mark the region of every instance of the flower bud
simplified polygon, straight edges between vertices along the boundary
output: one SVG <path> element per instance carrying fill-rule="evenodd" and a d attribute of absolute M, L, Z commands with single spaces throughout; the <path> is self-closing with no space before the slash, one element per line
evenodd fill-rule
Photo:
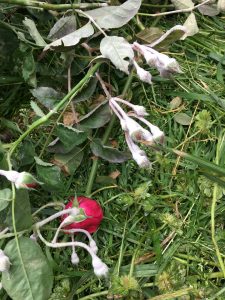
<path fill-rule="evenodd" d="M 141 117 L 149 115 L 148 114 L 146 111 L 145 107 L 144 107 L 140 105 L 132 105 L 132 108 L 135 113 L 139 116 Z"/>
<path fill-rule="evenodd" d="M 133 61 L 133 63 L 136 69 L 137 73 L 138 76 L 140 80 L 147 83 L 152 84 L 152 77 L 150 73 L 142 68 L 136 63 L 138 62 Z"/>
<path fill-rule="evenodd" d="M 27 189 L 32 188 L 30 189 L 35 188 L 40 184 L 43 184 L 39 182 L 29 173 L 27 172 L 21 172 L 23 173 L 19 173 L 19 177 L 17 179 L 15 183 L 16 188 L 18 189 L 23 188 Z"/>
<path fill-rule="evenodd" d="M 38 187 L 36 186 L 43 183 L 38 182 L 32 175 L 27 172 L 22 172 L 20 173 L 16 171 L 12 171 L 0 170 L 0 175 L 1 175 L 5 176 L 8 180 L 14 183 L 17 189 L 24 188 L 26 189 Z"/>
<path fill-rule="evenodd" d="M 0 272 L 7 272 L 9 269 L 11 264 L 9 259 L 8 256 L 7 257 L 1 249 L 0 252 Z"/>
<path fill-rule="evenodd" d="M 79 205 L 79 209 L 82 209 L 86 218 L 78 221 L 75 215 L 76 220 L 75 220 L 64 228 L 67 229 L 83 229 L 91 233 L 95 232 L 98 228 L 103 218 L 103 212 L 101 207 L 98 203 L 98 202 L 92 199 L 82 196 L 78 197 L 77 198 Z M 73 207 L 73 203 L 74 197 L 72 197 L 68 204 L 67 204 L 65 208 L 68 209 L 72 207 Z M 63 221 L 69 216 L 66 214 L 61 217 L 62 221 Z"/>
<path fill-rule="evenodd" d="M 80 261 L 78 256 L 76 252 L 74 252 L 76 251 L 72 252 L 71 259 L 71 263 L 74 265 L 78 265 L 79 261 Z"/>
<path fill-rule="evenodd" d="M 95 255 L 93 256 L 92 257 L 92 264 L 94 271 L 95 275 L 99 277 L 103 276 L 107 276 L 108 272 L 108 268 L 106 264 L 102 262 L 102 260 L 100 258 Z"/>
<path fill-rule="evenodd" d="M 137 153 L 132 153 L 132 156 L 133 158 L 139 166 L 141 168 L 149 168 L 151 167 L 151 163 L 148 159 L 145 153 L 140 153 L 141 152 Z"/>

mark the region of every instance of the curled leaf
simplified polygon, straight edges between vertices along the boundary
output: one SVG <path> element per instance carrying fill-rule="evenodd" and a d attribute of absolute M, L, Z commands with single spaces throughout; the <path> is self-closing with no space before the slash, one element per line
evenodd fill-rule
<path fill-rule="evenodd" d="M 48 38 L 54 40 L 59 39 L 75 31 L 76 29 L 76 19 L 74 15 L 70 15 L 72 16 L 68 16 L 60 18 L 55 24 L 50 31 L 48 35 Z"/>
<path fill-rule="evenodd" d="M 74 46 L 79 43 L 82 38 L 85 38 L 91 36 L 93 33 L 94 35 L 94 29 L 90 22 L 85 25 L 77 30 L 62 37 L 47 45 L 46 46 L 44 49 L 44 51 L 46 51 L 50 49 L 57 49 L 61 50 L 61 49 L 66 47 L 69 48 Z"/>

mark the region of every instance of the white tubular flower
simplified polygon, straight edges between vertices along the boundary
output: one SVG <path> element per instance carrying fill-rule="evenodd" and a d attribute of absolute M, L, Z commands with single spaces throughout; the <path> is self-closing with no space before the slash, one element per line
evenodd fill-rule
<path fill-rule="evenodd" d="M 76 252 L 74 251 L 73 250 L 71 257 L 71 263 L 74 265 L 78 265 L 79 261 L 80 261 L 78 256 Z"/>
<path fill-rule="evenodd" d="M 133 64 L 136 69 L 137 74 L 140 80 L 147 83 L 152 84 L 152 77 L 150 73 L 139 66 L 135 60 L 133 60 Z"/>
<path fill-rule="evenodd" d="M 152 134 L 153 140 L 158 142 L 163 143 L 164 141 L 165 136 L 163 131 L 162 131 L 156 126 L 152 124 L 144 118 L 141 117 L 137 118 L 148 126 Z"/>
<path fill-rule="evenodd" d="M 127 132 L 126 134 L 125 132 L 125 136 L 127 144 L 131 152 L 133 158 L 139 166 L 139 167 L 144 168 L 150 168 L 151 166 L 151 164 L 146 155 L 144 151 L 139 148 L 133 141 Z"/>
<path fill-rule="evenodd" d="M 136 121 L 129 117 L 127 117 L 126 122 L 126 123 L 128 130 L 127 130 L 130 136 L 135 142 L 144 141 L 153 142 L 153 137 L 151 133 L 140 125 Z"/>
<path fill-rule="evenodd" d="M 156 69 L 160 72 L 160 76 L 165 77 L 171 77 L 169 76 L 175 73 L 182 73 L 182 72 L 178 63 L 174 58 L 170 58 L 170 57 L 164 54 L 159 52 L 148 46 L 140 45 L 140 44 L 136 42 L 133 44 L 133 48 L 137 51 L 143 55 L 147 63 L 148 64 L 153 67 L 158 68 Z"/>
<path fill-rule="evenodd" d="M 106 276 L 107 276 L 108 272 L 109 269 L 108 269 L 107 265 L 103 262 L 102 261 L 98 256 L 94 255 L 92 255 L 92 264 L 94 271 L 95 275 L 99 277 Z"/>
<path fill-rule="evenodd" d="M 120 102 L 130 107 L 137 115 L 141 117 L 146 116 L 149 114 L 146 111 L 145 107 L 144 107 L 140 105 L 135 105 L 125 100 L 115 97 L 114 96 L 113 100 L 119 102 Z"/>
<path fill-rule="evenodd" d="M 1 175 L 5 176 L 8 180 L 14 183 L 17 189 L 25 188 L 26 189 L 31 189 L 36 187 L 40 184 L 42 184 L 42 183 L 37 181 L 32 175 L 27 172 L 22 172 L 12 171 L 0 170 L 0 175 Z"/>
<path fill-rule="evenodd" d="M 0 251 L 0 272 L 5 272 L 9 271 L 10 266 L 11 264 L 9 259 L 1 249 Z"/>
<path fill-rule="evenodd" d="M 181 73 L 181 70 L 177 61 L 173 58 L 171 58 L 168 56 L 155 50 L 145 46 L 144 49 L 145 49 L 143 53 L 147 63 L 151 66 L 155 67 L 160 72 L 160 76 L 164 77 L 168 77 L 172 74 L 177 73 Z"/>

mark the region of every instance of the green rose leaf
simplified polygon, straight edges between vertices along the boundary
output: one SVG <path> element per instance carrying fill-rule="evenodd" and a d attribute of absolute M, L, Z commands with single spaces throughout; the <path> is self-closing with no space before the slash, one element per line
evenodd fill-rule
<path fill-rule="evenodd" d="M 30 205 L 29 194 L 27 190 L 16 190 L 15 209 L 15 217 L 16 227 L 17 231 L 21 231 L 30 228 L 32 225 L 31 209 Z M 11 208 L 8 212 L 6 219 L 6 223 L 11 229 L 12 227 L 12 221 Z"/>
<path fill-rule="evenodd" d="M 121 163 L 129 159 L 130 157 L 130 155 L 128 153 L 124 152 L 122 152 L 114 148 L 102 145 L 100 139 L 94 139 L 92 143 L 90 145 L 92 151 L 94 155 L 113 163 Z"/>
<path fill-rule="evenodd" d="M 6 188 L 7 189 L 0 190 L 0 211 L 4 210 L 8 205 L 10 202 L 12 197 L 12 193 L 10 189 Z"/>
<path fill-rule="evenodd" d="M 15 239 L 11 240 L 6 246 L 3 252 L 9 257 L 11 264 L 9 271 L 9 273 L 3 271 L 2 278 L 2 283 L 3 287 L 11 298 L 14 300 L 47 300 L 51 294 L 53 283 L 53 276 L 52 271 L 45 256 L 42 251 L 40 247 L 37 243 L 30 239 L 26 237 L 20 237 L 19 240 L 19 248 Z"/>

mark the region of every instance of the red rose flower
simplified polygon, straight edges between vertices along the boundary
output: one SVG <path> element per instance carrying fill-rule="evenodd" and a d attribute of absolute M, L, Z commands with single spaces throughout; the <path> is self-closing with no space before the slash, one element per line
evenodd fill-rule
<path fill-rule="evenodd" d="M 82 208 L 87 218 L 86 220 L 79 222 L 75 222 L 66 226 L 65 225 L 65 229 L 82 229 L 86 230 L 90 233 L 94 233 L 98 228 L 103 218 L 103 212 L 101 207 L 98 202 L 92 199 L 82 196 L 78 196 L 77 199 L 79 204 L 79 208 Z M 65 210 L 66 209 L 72 208 L 74 199 L 74 197 L 69 198 L 71 199 L 69 203 L 65 206 Z M 62 216 L 62 222 L 68 215 L 66 214 Z"/>

